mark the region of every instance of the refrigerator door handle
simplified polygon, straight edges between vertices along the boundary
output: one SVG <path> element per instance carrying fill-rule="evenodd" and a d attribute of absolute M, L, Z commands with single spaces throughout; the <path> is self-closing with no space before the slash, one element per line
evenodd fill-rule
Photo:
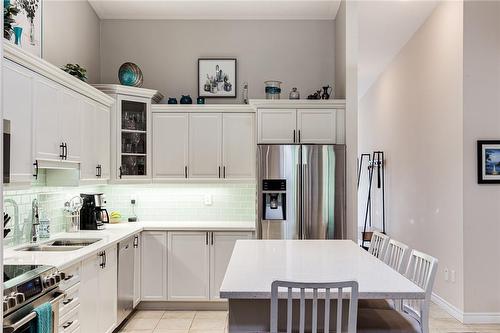
<path fill-rule="evenodd" d="M 296 197 L 296 218 L 298 225 L 298 233 L 297 238 L 299 239 L 303 239 L 302 235 L 303 231 L 302 207 L 302 201 L 303 201 L 301 185 L 302 169 L 302 165 L 300 159 L 298 164 L 297 162 L 296 181 L 297 186 Z"/>
<path fill-rule="evenodd" d="M 301 186 L 302 202 L 301 209 L 302 231 L 302 239 L 308 239 L 308 234 L 307 230 L 308 226 L 308 207 L 310 198 L 308 196 L 308 181 L 309 181 L 307 173 L 307 164 L 303 163 L 301 169 L 302 177 Z"/>

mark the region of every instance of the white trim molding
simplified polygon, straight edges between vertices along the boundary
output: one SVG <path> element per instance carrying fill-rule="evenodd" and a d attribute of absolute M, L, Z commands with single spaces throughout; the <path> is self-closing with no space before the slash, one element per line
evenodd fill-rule
<path fill-rule="evenodd" d="M 253 99 L 248 102 L 251 106 L 257 109 L 262 108 L 272 108 L 297 109 L 304 108 L 327 109 L 336 109 L 338 108 L 345 109 L 346 105 L 346 100 L 342 99 L 322 100 L 289 100 L 285 99 L 281 100 L 254 99 Z"/>
<path fill-rule="evenodd" d="M 3 41 L 4 54 L 4 58 L 9 60 L 34 72 L 68 88 L 78 93 L 109 107 L 114 103 L 114 99 L 96 89 L 90 85 L 74 77 L 52 64 L 36 56 L 29 53 L 17 46 L 7 41 Z"/>
<path fill-rule="evenodd" d="M 432 301 L 444 310 L 453 317 L 459 321 L 464 324 L 500 324 L 500 313 L 488 313 L 470 312 L 468 313 L 461 310 L 456 307 L 438 295 L 434 293 L 432 295 Z"/>
<path fill-rule="evenodd" d="M 156 90 L 127 86 L 116 84 L 94 84 L 93 87 L 108 95 L 114 94 L 127 95 L 138 97 L 143 97 L 151 99 L 153 103 L 158 103 L 164 98 L 163 94 Z"/>
<path fill-rule="evenodd" d="M 255 109 L 249 105 L 241 104 L 207 104 L 203 105 L 193 104 L 184 105 L 180 104 L 152 104 L 152 112 L 156 113 L 165 112 L 187 112 L 191 113 L 202 112 L 232 113 L 255 113 Z"/>

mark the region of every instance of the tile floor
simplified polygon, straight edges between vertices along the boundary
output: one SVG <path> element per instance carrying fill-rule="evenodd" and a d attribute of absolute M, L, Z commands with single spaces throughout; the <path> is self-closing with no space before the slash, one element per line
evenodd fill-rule
<path fill-rule="evenodd" d="M 208 333 L 227 333 L 227 312 L 223 311 L 137 311 L 129 320 L 120 332 L 127 333 L 199 333 L 203 332 Z M 453 318 L 443 310 L 436 305 L 432 304 L 431 308 L 430 333 L 500 333 L 500 324 L 494 325 L 464 325 Z"/>

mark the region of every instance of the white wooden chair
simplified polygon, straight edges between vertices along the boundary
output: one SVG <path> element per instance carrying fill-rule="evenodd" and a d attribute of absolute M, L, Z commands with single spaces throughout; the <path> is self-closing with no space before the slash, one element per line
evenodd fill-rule
<path fill-rule="evenodd" d="M 386 235 L 379 232 L 375 231 L 372 236 L 369 247 L 368 252 L 374 256 L 382 260 L 384 259 L 387 245 L 389 243 L 390 237 Z"/>
<path fill-rule="evenodd" d="M 407 263 L 410 253 L 410 248 L 405 244 L 397 241 L 393 239 L 390 239 L 387 247 L 386 254 L 383 261 L 392 268 L 402 274 L 405 272 Z"/>
<path fill-rule="evenodd" d="M 402 312 L 396 310 L 386 309 L 359 309 L 358 316 L 358 333 L 371 332 L 390 331 L 397 328 L 397 332 L 406 332 L 411 333 L 415 332 L 422 333 L 429 333 L 429 312 L 432 290 L 435 277 L 437 270 L 438 260 L 430 256 L 415 250 L 411 252 L 409 263 L 404 275 L 420 287 L 425 291 L 425 299 L 421 300 L 404 300 L 402 303 Z"/>
<path fill-rule="evenodd" d="M 403 275 L 405 273 L 410 253 L 410 248 L 406 245 L 393 239 L 390 239 L 387 248 L 385 256 L 383 261 L 389 266 Z M 359 308 L 391 309 L 395 308 L 397 309 L 401 309 L 401 302 L 394 300 L 375 299 L 371 300 L 359 300 Z"/>
<path fill-rule="evenodd" d="M 343 300 L 345 291 L 350 292 L 347 332 L 352 333 L 356 332 L 358 302 L 358 283 L 353 281 L 326 283 L 309 283 L 282 281 L 273 281 L 271 288 L 271 300 L 270 333 L 278 333 L 278 306 L 279 288 L 287 288 L 287 319 L 286 323 L 287 333 L 297 330 L 292 327 L 293 298 L 293 289 L 299 289 L 300 291 L 299 333 L 304 333 L 306 320 L 305 309 L 306 292 L 312 291 L 312 305 L 311 328 L 310 332 L 314 333 L 318 333 L 318 293 L 324 293 L 324 297 L 320 298 L 324 299 L 323 330 L 320 332 L 331 332 L 330 327 L 330 313 L 331 291 L 333 288 L 337 293 L 337 297 L 333 299 L 336 303 L 336 329 L 334 332 L 340 333 L 346 331 L 342 331 L 343 307 Z"/>

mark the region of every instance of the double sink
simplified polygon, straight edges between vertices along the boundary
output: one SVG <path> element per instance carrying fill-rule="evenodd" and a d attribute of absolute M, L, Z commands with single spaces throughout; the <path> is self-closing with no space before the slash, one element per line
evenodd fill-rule
<path fill-rule="evenodd" d="M 87 246 L 97 242 L 102 239 L 96 238 L 59 238 L 61 239 L 56 239 L 49 242 L 40 244 L 23 247 L 16 250 L 17 251 L 43 252 L 62 252 L 73 251 L 81 249 Z"/>

